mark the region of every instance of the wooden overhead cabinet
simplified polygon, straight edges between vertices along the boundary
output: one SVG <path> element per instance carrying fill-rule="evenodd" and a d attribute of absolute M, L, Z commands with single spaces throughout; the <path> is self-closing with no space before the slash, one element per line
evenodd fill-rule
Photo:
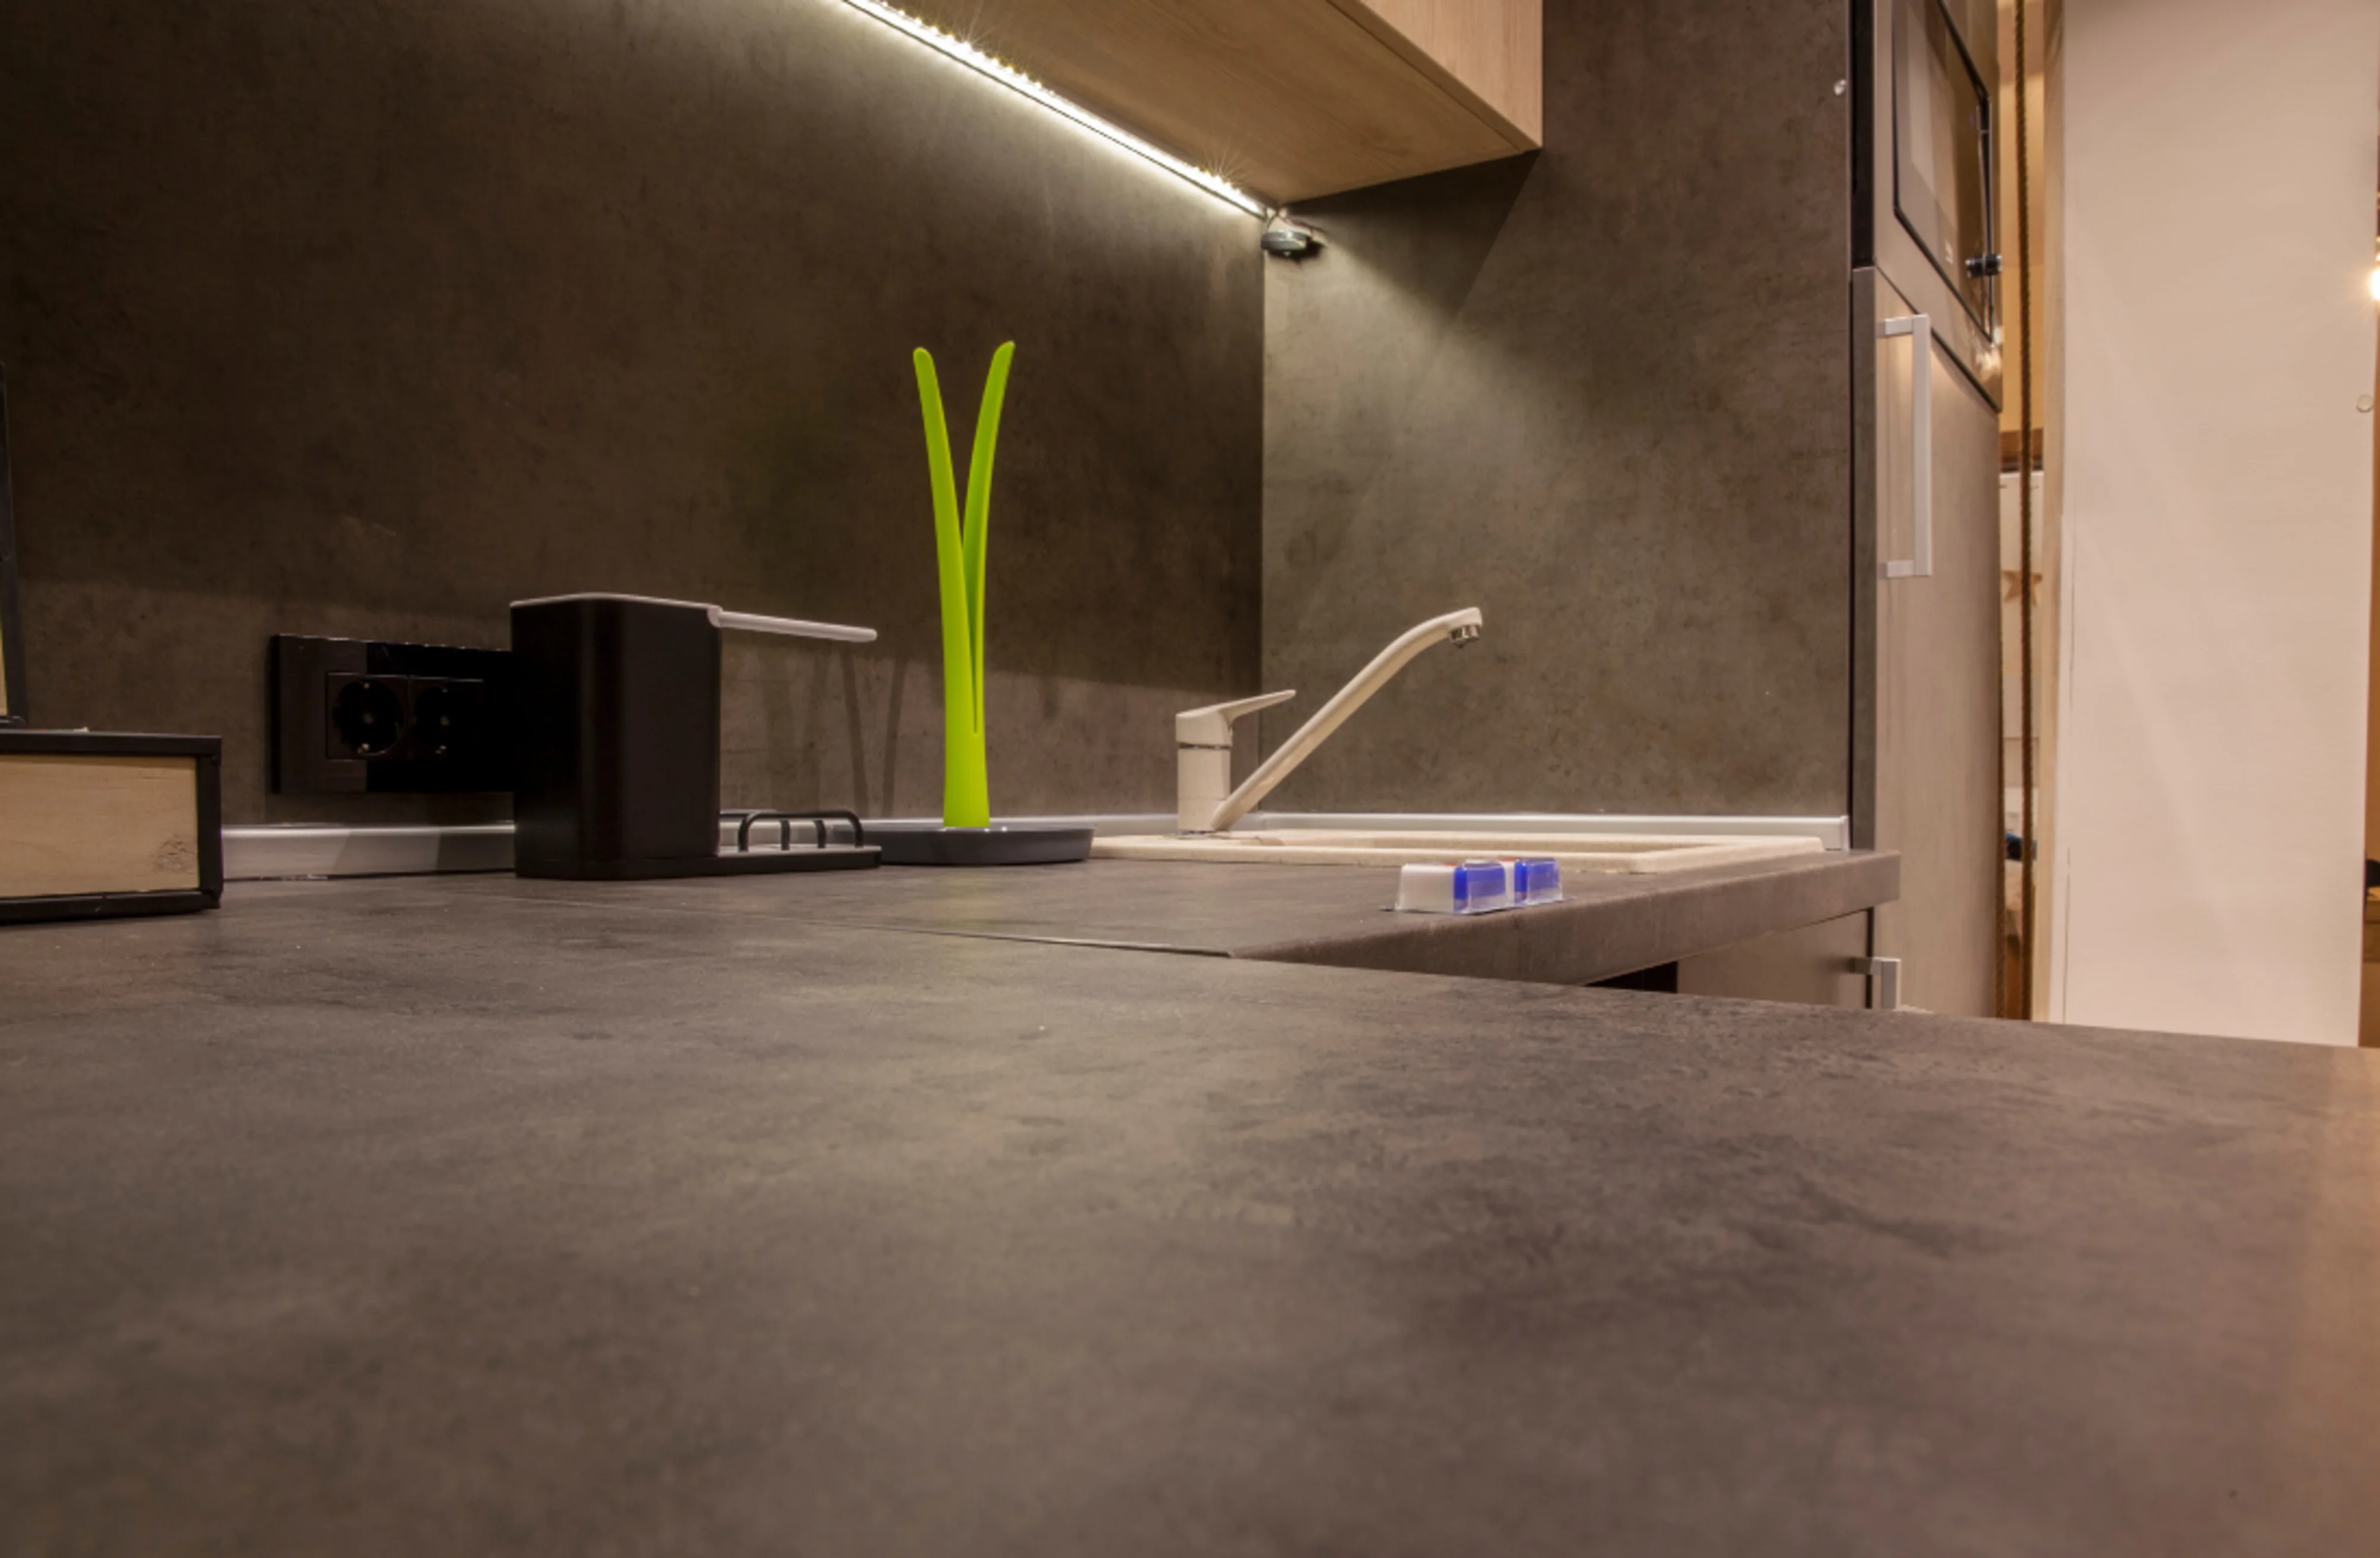
<path fill-rule="evenodd" d="M 921 18 L 952 32 L 1156 144 L 1271 201 L 1291 201 L 1518 154 L 1542 143 L 1541 0 L 893 0 Z"/>

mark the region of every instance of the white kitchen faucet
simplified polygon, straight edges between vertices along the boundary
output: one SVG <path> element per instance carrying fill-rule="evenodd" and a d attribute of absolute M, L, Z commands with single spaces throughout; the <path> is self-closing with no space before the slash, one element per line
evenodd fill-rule
<path fill-rule="evenodd" d="M 1420 623 L 1388 646 L 1235 790 L 1230 783 L 1233 720 L 1296 697 L 1293 689 L 1184 712 L 1177 715 L 1178 825 L 1184 834 L 1199 834 L 1225 832 L 1275 787 L 1376 692 L 1421 651 L 1440 641 L 1466 644 L 1478 637 L 1484 619 L 1478 608 L 1467 608 Z"/>

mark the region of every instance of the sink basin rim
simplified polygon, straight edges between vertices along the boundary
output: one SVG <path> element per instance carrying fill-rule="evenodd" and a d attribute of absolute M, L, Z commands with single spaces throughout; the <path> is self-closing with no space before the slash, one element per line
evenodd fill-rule
<path fill-rule="evenodd" d="M 1823 852 L 1826 846 L 1818 837 L 1609 834 L 1455 831 L 1258 830 L 1243 834 L 1105 836 L 1093 842 L 1094 858 L 1223 864 L 1245 863 L 1383 867 L 1470 858 L 1524 855 L 1554 858 L 1568 870 L 1638 874 L 1673 871 Z"/>

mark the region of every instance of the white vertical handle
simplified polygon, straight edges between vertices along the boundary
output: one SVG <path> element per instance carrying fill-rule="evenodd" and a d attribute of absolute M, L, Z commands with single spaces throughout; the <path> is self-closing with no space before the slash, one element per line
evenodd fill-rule
<path fill-rule="evenodd" d="M 1933 339 L 1930 316 L 1921 313 L 1885 320 L 1881 334 L 1888 338 L 1903 335 L 1912 337 L 1911 400 L 1913 556 L 1908 560 L 1886 560 L 1882 570 L 1887 578 L 1924 578 L 1932 576 L 1932 452 L 1930 393 Z"/>
<path fill-rule="evenodd" d="M 1894 957 L 1865 956 L 1851 959 L 1851 972 L 1865 977 L 1870 986 L 1870 1010 L 1897 1011 L 1901 1009 L 1900 986 L 1901 959 Z"/>

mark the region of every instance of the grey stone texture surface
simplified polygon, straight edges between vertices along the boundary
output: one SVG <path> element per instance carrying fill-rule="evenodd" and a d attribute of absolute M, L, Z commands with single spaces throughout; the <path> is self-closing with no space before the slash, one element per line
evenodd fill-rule
<path fill-rule="evenodd" d="M 2380 1057 L 2353 1051 L 1922 1018 L 828 927 L 665 902 L 650 888 L 586 886 L 538 900 L 434 881 L 235 886 L 220 915 L 0 932 L 0 1517 L 11 1553 L 1014 1553 L 2336 1554 L 2362 1551 L 2380 1513 Z"/>
<path fill-rule="evenodd" d="M 262 1 L 196 7 L 165 0 L 0 0 L 0 355 L 9 377 L 32 712 L 46 723 L 222 734 L 228 820 L 476 821 L 503 816 L 504 798 L 271 797 L 267 790 L 265 639 L 277 631 L 502 645 L 510 599 L 579 590 L 618 590 L 876 627 L 884 637 L 866 651 L 772 643 L 730 650 L 726 776 L 729 802 L 921 808 L 940 800 L 939 623 L 922 438 L 909 351 L 934 349 L 963 448 L 993 346 L 1019 342 L 998 468 L 988 577 L 994 804 L 1015 812 L 1171 807 L 1171 712 L 1254 687 L 1258 651 L 1262 327 L 1257 224 L 842 6 L 775 0 Z"/>
<path fill-rule="evenodd" d="M 885 869 L 789 884 L 765 878 L 638 884 L 638 905 L 851 927 L 1059 943 L 1473 978 L 1581 984 L 1827 921 L 1893 900 L 1899 887 L 1897 857 L 1865 852 L 1828 854 L 1663 875 L 1586 875 L 1566 882 L 1567 902 L 1468 918 L 1390 913 L 1398 881 L 1395 870 L 1103 860 L 1029 870 Z M 456 880 L 448 892 L 578 902 L 576 885 L 492 875 Z"/>
<path fill-rule="evenodd" d="M 1264 685 L 1307 695 L 1260 717 L 1272 746 L 1404 627 L 1459 606 L 1481 607 L 1487 627 L 1475 646 L 1419 660 L 1271 797 L 1283 809 L 1840 814 L 1848 809 L 1852 633 L 1849 195 L 1848 6 L 1824 0 L 1546 0 L 1546 147 L 1535 156 L 1315 201 L 1298 209 L 1330 239 L 1319 258 L 1267 270 Z"/>

